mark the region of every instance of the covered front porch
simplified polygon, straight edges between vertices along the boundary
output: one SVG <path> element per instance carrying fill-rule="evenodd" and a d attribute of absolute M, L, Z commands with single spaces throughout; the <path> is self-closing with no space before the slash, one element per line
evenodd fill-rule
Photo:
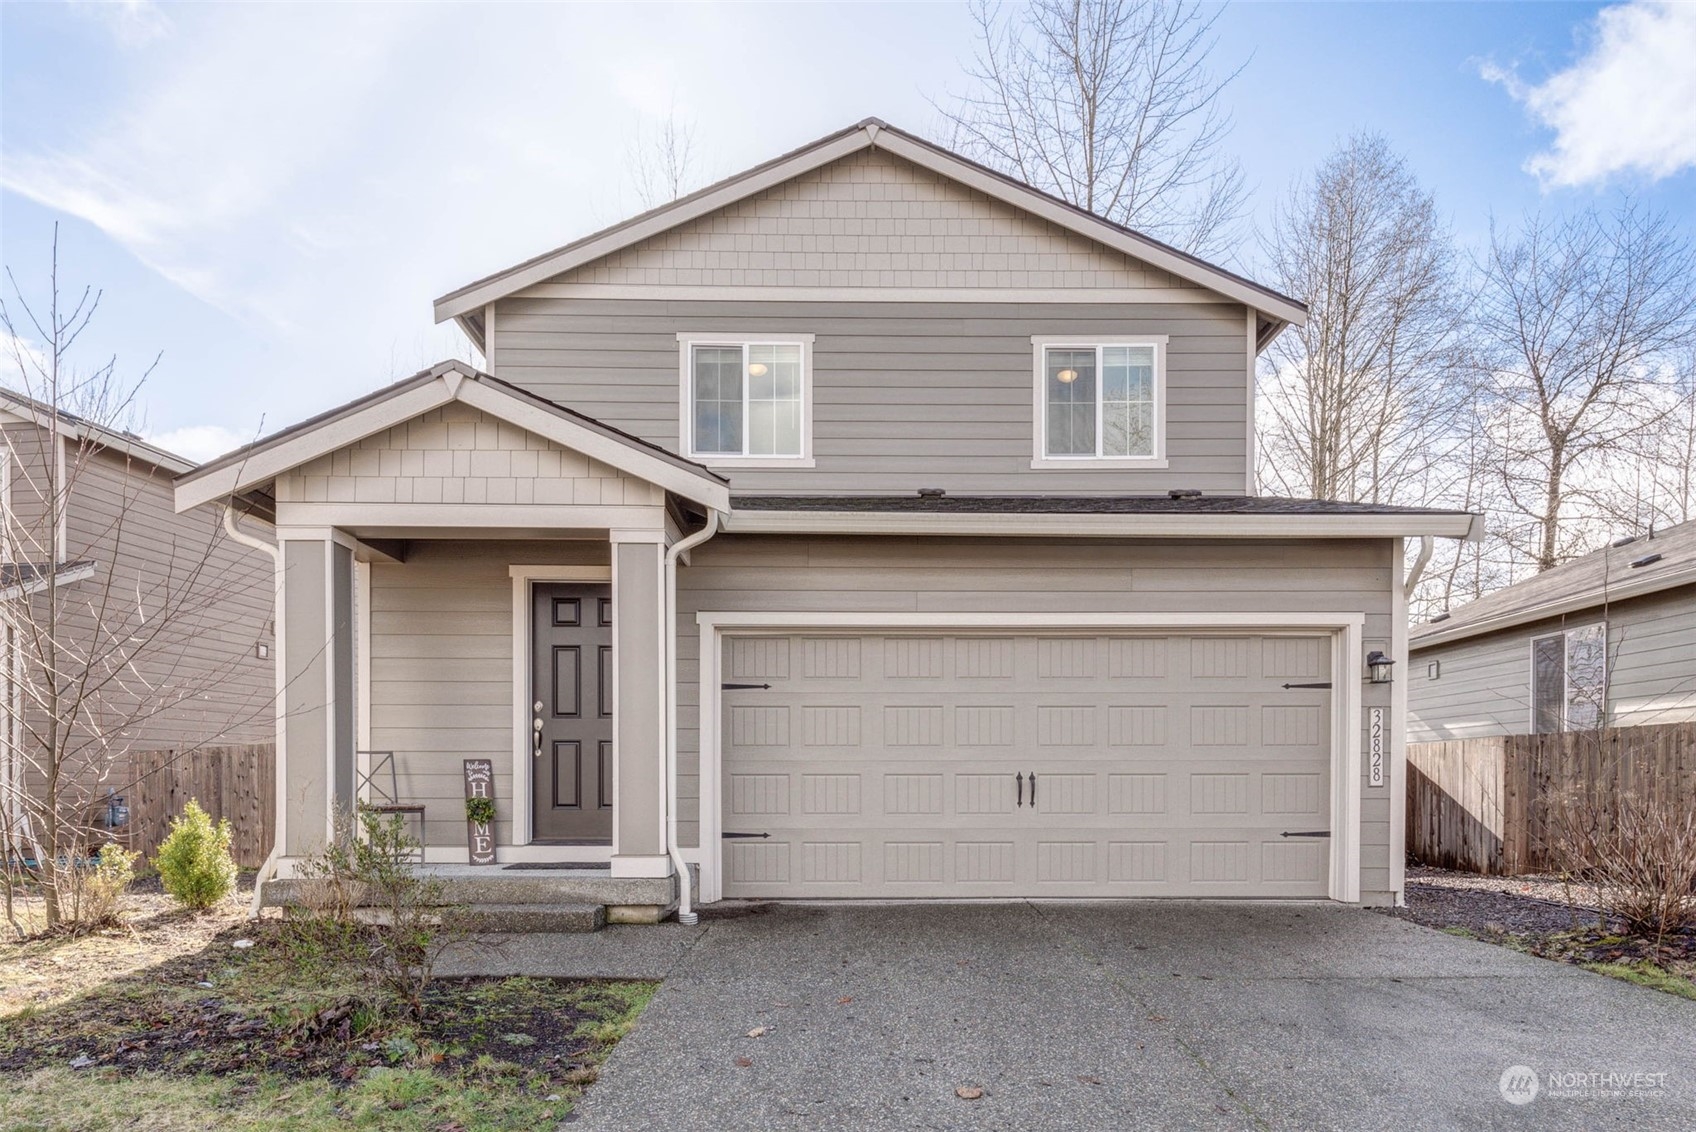
<path fill-rule="evenodd" d="M 262 495 L 276 516 L 278 591 L 278 844 L 274 875 L 283 880 L 336 834 L 339 817 L 371 803 L 398 807 L 422 842 L 425 867 L 454 869 L 455 887 L 544 894 L 564 884 L 573 900 L 622 909 L 627 918 L 654 918 L 676 907 L 682 854 L 676 844 L 675 776 L 669 774 L 672 698 L 668 692 L 675 562 L 707 517 L 729 506 L 726 484 L 709 470 L 452 362 L 204 467 L 178 484 L 179 508 L 222 497 Z M 493 822 L 470 824 L 465 800 L 473 793 L 494 798 Z M 482 760 L 490 773 L 468 788 L 468 760 Z"/>

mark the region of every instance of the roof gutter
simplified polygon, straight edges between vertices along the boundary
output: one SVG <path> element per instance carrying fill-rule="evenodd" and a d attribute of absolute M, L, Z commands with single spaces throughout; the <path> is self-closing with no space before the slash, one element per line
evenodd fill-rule
<path fill-rule="evenodd" d="M 734 510 L 723 518 L 722 530 L 739 534 L 813 534 L 982 537 L 1223 538 L 1363 538 L 1440 537 L 1468 539 L 1476 517 L 1467 513 L 1403 514 L 1262 514 L 1170 513 L 1140 514 L 1064 513 L 1011 514 L 1007 513 L 867 512 Z"/>
<path fill-rule="evenodd" d="M 678 878 L 678 922 L 687 925 L 698 924 L 699 916 L 692 908 L 692 879 L 678 843 L 678 782 L 677 601 L 677 562 L 682 555 L 712 538 L 719 530 L 720 512 L 709 507 L 703 527 L 668 548 L 664 557 L 666 646 L 665 650 L 666 718 L 667 848 Z"/>

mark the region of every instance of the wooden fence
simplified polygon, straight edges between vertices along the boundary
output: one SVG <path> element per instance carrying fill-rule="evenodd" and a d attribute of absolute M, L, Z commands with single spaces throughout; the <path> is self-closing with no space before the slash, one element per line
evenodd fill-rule
<path fill-rule="evenodd" d="M 275 747 L 269 743 L 207 748 L 184 752 L 168 751 L 130 752 L 127 778 L 134 783 L 125 796 L 130 807 L 129 846 L 150 860 L 169 831 L 170 819 L 178 815 L 192 797 L 213 819 L 228 818 L 232 829 L 231 852 L 242 868 L 258 868 L 270 853 L 275 834 Z"/>
<path fill-rule="evenodd" d="M 1554 802 L 1579 792 L 1605 809 L 1608 801 L 1627 794 L 1668 796 L 1684 807 L 1696 808 L 1696 722 L 1584 732 L 1513 736 L 1408 744 L 1407 849 L 1412 858 L 1426 864 L 1491 874 L 1514 875 L 1555 869 Z"/>

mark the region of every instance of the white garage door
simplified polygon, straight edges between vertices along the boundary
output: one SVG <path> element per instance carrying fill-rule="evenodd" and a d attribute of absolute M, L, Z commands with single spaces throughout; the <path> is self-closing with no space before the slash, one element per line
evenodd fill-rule
<path fill-rule="evenodd" d="M 1329 681 L 1329 641 L 1312 635 L 841 635 L 731 636 L 724 640 L 724 682 L 771 686 L 723 690 L 724 895 L 757 898 L 1104 896 L 1325 897 L 1328 885 L 1329 829 L 1331 694 L 1322 687 L 1285 687 Z"/>

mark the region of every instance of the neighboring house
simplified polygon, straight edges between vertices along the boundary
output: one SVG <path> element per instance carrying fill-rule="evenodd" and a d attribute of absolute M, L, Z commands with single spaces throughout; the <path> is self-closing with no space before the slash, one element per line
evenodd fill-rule
<path fill-rule="evenodd" d="M 453 292 L 436 303 L 483 351 L 488 373 L 447 362 L 220 459 L 178 480 L 178 507 L 198 507 L 244 492 L 273 498 L 284 557 L 279 786 L 284 871 L 327 838 L 333 810 L 353 805 L 362 751 L 395 751 L 403 795 L 427 805 L 427 860 L 467 861 L 461 760 L 494 760 L 501 862 L 609 862 L 612 878 L 672 878 L 681 860 L 700 866 L 697 898 L 1142 896 L 1307 897 L 1387 904 L 1402 888 L 1400 684 L 1367 683 L 1366 654 L 1405 651 L 1404 538 L 1471 536 L 1467 513 L 1255 497 L 1252 393 L 1257 353 L 1305 312 L 1301 303 L 1091 215 L 877 121 L 867 121 L 714 186 Z"/>
<path fill-rule="evenodd" d="M 1414 628 L 1410 634 L 1409 740 L 1415 742 L 1696 721 L 1696 522 L 1687 522 L 1648 536 L 1626 540 L 1504 588 Z"/>
<path fill-rule="evenodd" d="M 269 741 L 274 736 L 273 573 L 270 557 L 231 540 L 223 533 L 223 506 L 207 505 L 177 513 L 171 481 L 195 465 L 131 435 L 60 411 L 19 393 L 0 389 L 0 815 L 27 843 L 39 833 L 23 794 L 41 804 L 49 714 L 76 717 L 75 726 L 57 736 L 64 756 L 59 812 L 86 814 L 111 790 L 124 795 L 132 787 L 128 759 L 131 752 Z M 47 663 L 58 656 L 59 712 L 50 714 Z M 252 533 L 270 539 L 269 523 L 248 519 Z"/>

